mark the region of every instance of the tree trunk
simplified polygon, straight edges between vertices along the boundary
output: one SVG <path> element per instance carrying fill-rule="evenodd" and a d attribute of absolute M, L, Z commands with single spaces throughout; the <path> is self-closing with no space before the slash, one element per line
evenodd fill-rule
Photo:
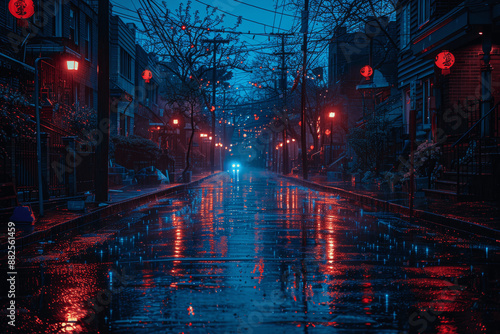
<path fill-rule="evenodd" d="M 211 127 L 212 135 L 212 139 L 210 143 L 210 157 L 211 173 L 213 174 L 215 171 L 215 151 L 216 131 L 216 116 L 215 114 L 216 110 L 214 110 L 212 114 L 212 122 Z M 215 105 L 215 99 L 214 101 L 214 107 Z"/>
<path fill-rule="evenodd" d="M 191 113 L 190 117 L 191 123 L 191 135 L 189 140 L 188 149 L 186 155 L 186 166 L 183 172 L 184 175 L 189 169 L 190 167 L 190 157 L 192 144 L 195 132 L 194 123 L 194 111 L 192 106 L 191 108 Z"/>

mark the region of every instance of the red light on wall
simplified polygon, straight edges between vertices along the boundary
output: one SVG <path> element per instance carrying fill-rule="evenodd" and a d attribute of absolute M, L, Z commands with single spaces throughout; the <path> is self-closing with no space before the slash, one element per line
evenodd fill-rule
<path fill-rule="evenodd" d="M 152 77 L 152 72 L 148 70 L 144 70 L 142 73 L 142 78 L 146 81 L 144 82 L 149 83 Z"/>
<path fill-rule="evenodd" d="M 442 75 L 446 75 L 450 73 L 450 69 L 453 65 L 455 61 L 455 59 L 454 55 L 450 52 L 446 50 L 444 50 L 436 56 L 435 61 L 436 66 L 442 70 Z"/>
<path fill-rule="evenodd" d="M 362 67 L 360 71 L 361 75 L 365 77 L 366 80 L 369 80 L 369 77 L 373 74 L 373 70 L 370 65 L 366 65 Z"/>
<path fill-rule="evenodd" d="M 27 19 L 34 15 L 34 5 L 32 0 L 11 0 L 9 3 L 9 10 L 11 14 L 15 17 L 19 19 Z"/>
<path fill-rule="evenodd" d="M 173 123 L 174 125 L 178 125 L 179 124 L 179 120 L 177 119 L 173 119 Z"/>

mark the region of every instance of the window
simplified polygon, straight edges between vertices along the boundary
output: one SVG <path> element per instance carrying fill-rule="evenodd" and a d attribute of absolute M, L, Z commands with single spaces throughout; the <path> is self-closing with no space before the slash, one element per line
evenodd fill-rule
<path fill-rule="evenodd" d="M 404 107 L 403 105 L 404 113 L 403 117 L 404 119 L 404 123 L 405 133 L 407 134 L 409 133 L 410 113 L 411 104 L 410 95 L 410 89 L 408 89 L 403 92 L 404 98 Z"/>
<path fill-rule="evenodd" d="M 6 17 L 5 27 L 9 28 L 9 31 L 15 32 L 16 30 L 16 19 L 13 15 L 7 14 Z M 5 6 L 5 10 L 7 13 L 7 6 L 8 8 L 7 0 L 4 5 Z M 3 11 L 3 8 L 2 9 Z"/>
<path fill-rule="evenodd" d="M 406 4 L 401 12 L 401 16 L 400 35 L 400 48 L 403 49 L 407 47 L 410 41 L 410 4 Z"/>
<path fill-rule="evenodd" d="M 93 98 L 94 100 L 93 89 L 90 87 L 86 86 L 85 89 L 85 94 L 86 106 L 90 108 L 93 108 Z"/>
<path fill-rule="evenodd" d="M 132 60 L 130 55 L 122 48 L 120 48 L 120 73 L 126 78 L 130 80 L 132 79 Z"/>
<path fill-rule="evenodd" d="M 62 11 L 62 4 L 60 0 L 55 0 L 54 3 L 54 14 L 52 17 L 52 35 L 55 37 L 61 37 L 63 36 L 62 31 L 62 18 L 63 14 Z"/>
<path fill-rule="evenodd" d="M 79 41 L 79 28 L 78 11 L 76 8 L 72 7 L 70 8 L 69 17 L 69 39 L 70 39 L 76 44 L 74 45 L 78 45 Z"/>
<path fill-rule="evenodd" d="M 85 38 L 84 43 L 84 49 L 85 57 L 88 61 L 92 59 L 92 53 L 91 55 L 92 49 L 92 29 L 91 22 L 88 18 L 86 21 L 85 33 L 84 38 Z"/>
<path fill-rule="evenodd" d="M 434 106 L 431 106 L 433 79 L 428 79 L 423 82 L 422 87 L 422 95 L 423 99 L 422 108 L 422 123 L 425 125 L 430 125 L 431 121 L 431 109 Z"/>
<path fill-rule="evenodd" d="M 419 0 L 418 3 L 418 22 L 419 26 L 423 25 L 424 24 L 429 20 L 430 16 L 430 0 Z"/>
<path fill-rule="evenodd" d="M 73 92 L 74 90 L 73 101 L 74 104 L 78 109 L 80 100 L 79 102 L 80 94 L 79 96 L 80 88 L 80 84 L 78 83 L 74 83 Z"/>
<path fill-rule="evenodd" d="M 156 84 L 154 84 L 147 88 L 147 96 L 148 104 L 149 106 L 156 105 L 157 101 L 157 92 L 158 88 Z"/>

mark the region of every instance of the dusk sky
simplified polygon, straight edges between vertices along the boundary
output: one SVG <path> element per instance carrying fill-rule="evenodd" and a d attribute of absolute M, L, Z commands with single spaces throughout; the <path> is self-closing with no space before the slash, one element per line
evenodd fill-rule
<path fill-rule="evenodd" d="M 231 15 L 242 16 L 243 20 L 239 30 L 244 32 L 267 33 L 273 32 L 272 25 L 279 29 L 274 29 L 274 33 L 278 31 L 285 32 L 291 27 L 293 18 L 289 16 L 296 14 L 283 11 L 282 1 L 278 0 L 271 1 L 259 0 L 254 1 L 220 0 L 210 1 L 212 0 L 192 0 L 192 7 L 203 13 L 207 7 L 205 4 L 219 8 L 222 14 L 226 13 L 226 21 L 227 25 L 233 25 L 237 18 Z M 116 0 L 111 2 L 114 6 L 114 13 L 134 16 L 138 16 L 132 12 L 141 7 L 139 0 L 125 0 L 117 2 Z M 166 2 L 169 9 L 174 10 L 182 3 L 186 4 L 187 1 L 173 0 Z M 123 21 L 133 21 L 131 18 L 125 17 Z M 276 11 L 276 1 L 280 2 Z"/>
<path fill-rule="evenodd" d="M 267 41 L 269 37 L 249 34 L 248 32 L 259 34 L 267 33 L 288 32 L 293 26 L 295 31 L 298 27 L 296 19 L 292 16 L 298 17 L 296 13 L 288 12 L 284 10 L 282 5 L 284 2 L 280 0 L 269 1 L 262 0 L 252 1 L 220 0 L 192 0 L 192 8 L 200 11 L 202 16 L 208 5 L 220 8 L 220 14 L 225 14 L 225 26 L 233 26 L 237 20 L 237 16 L 242 16 L 242 22 L 237 31 L 247 33 L 241 35 L 240 41 L 245 42 L 250 49 L 268 46 Z M 115 0 L 111 2 L 113 5 L 113 12 L 121 17 L 124 22 L 133 22 L 140 27 L 142 26 L 136 12 L 141 6 L 140 0 L 124 0 L 119 2 Z M 247 82 L 250 78 L 247 72 L 236 73 L 232 83 L 236 85 Z M 186 5 L 187 1 L 172 0 L 167 2 L 167 5 L 170 10 L 176 10 L 181 2 Z M 280 2 L 276 8 L 276 1 Z"/>

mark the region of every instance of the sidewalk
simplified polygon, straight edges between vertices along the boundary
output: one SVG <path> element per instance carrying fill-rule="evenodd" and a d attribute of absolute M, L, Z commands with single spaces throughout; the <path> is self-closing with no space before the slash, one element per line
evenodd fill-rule
<path fill-rule="evenodd" d="M 500 240 L 500 208 L 498 204 L 481 201 L 469 202 L 454 202 L 444 199 L 432 199 L 426 198 L 423 192 L 416 192 L 414 203 L 414 217 L 457 230 L 464 230 L 470 233 L 478 234 L 491 239 Z M 326 176 L 316 175 L 310 176 L 309 181 L 305 181 L 297 175 L 292 176 L 281 176 L 287 179 L 318 190 L 336 193 L 358 202 L 379 208 L 383 210 L 409 216 L 409 198 L 406 192 L 390 190 L 387 184 L 366 184 L 343 181 L 328 181 Z"/>
<path fill-rule="evenodd" d="M 131 210 L 137 207 L 156 200 L 161 197 L 183 190 L 196 185 L 212 177 L 222 174 L 222 172 L 211 174 L 209 172 L 192 176 L 192 181 L 188 183 L 161 184 L 156 186 L 139 186 L 137 185 L 129 186 L 119 189 L 110 189 L 109 194 L 110 199 L 105 206 L 88 207 L 86 212 L 77 212 L 67 210 L 67 205 L 45 210 L 44 216 L 39 218 L 34 225 L 20 224 L 16 224 L 16 247 L 22 247 L 35 242 L 51 238 L 60 233 L 67 232 L 71 230 L 121 212 Z M 6 235 L 0 236 L 0 244 L 6 244 Z"/>

